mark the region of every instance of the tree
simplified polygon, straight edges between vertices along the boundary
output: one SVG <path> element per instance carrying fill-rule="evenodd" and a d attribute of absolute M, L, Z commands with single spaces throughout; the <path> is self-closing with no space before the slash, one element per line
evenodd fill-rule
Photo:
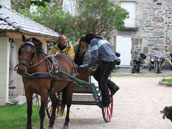
<path fill-rule="evenodd" d="M 24 9 L 29 11 L 29 10 L 31 6 L 32 5 L 45 7 L 47 4 L 48 6 L 55 5 L 53 6 L 57 5 L 61 5 L 62 4 L 62 0 L 11 0 L 12 9 L 13 9 L 18 12 L 19 10 Z"/>
<path fill-rule="evenodd" d="M 36 11 L 31 12 L 26 9 L 20 10 L 19 11 L 22 15 L 26 16 L 35 21 L 55 31 L 59 33 L 60 34 L 65 34 L 68 38 L 69 36 L 70 40 L 77 41 L 73 38 L 75 37 L 73 31 L 72 25 L 74 22 L 75 17 L 72 16 L 68 13 L 62 11 L 61 7 L 57 6 L 52 7 L 50 8 L 47 6 L 44 7 L 40 6 L 38 7 L 37 7 Z"/>
<path fill-rule="evenodd" d="M 11 0 L 12 9 L 13 9 L 18 12 L 18 10 L 25 9 L 29 10 L 31 5 L 31 1 L 29 0 Z"/>
<path fill-rule="evenodd" d="M 110 34 L 111 33 L 113 29 L 122 29 L 124 25 L 124 21 L 127 16 L 128 16 L 128 12 L 113 2 L 111 2 L 108 0 L 80 0 L 79 6 L 78 8 L 78 12 L 77 16 L 72 16 L 68 13 L 63 12 L 60 6 L 54 6 L 50 8 L 50 7 L 46 6 L 44 7 L 40 6 L 38 7 L 36 12 L 29 12 L 26 10 L 21 10 L 20 12 L 26 16 L 45 26 L 50 28 L 61 34 L 65 34 L 68 37 L 74 42 L 76 42 L 79 37 L 84 34 L 91 32 L 98 34 L 108 39 L 111 37 Z"/>
<path fill-rule="evenodd" d="M 62 0 L 30 0 L 31 2 L 31 4 L 33 4 L 37 6 L 41 6 L 45 7 L 47 5 L 51 3 L 58 4 L 60 4 L 64 1 Z"/>
<path fill-rule="evenodd" d="M 124 21 L 126 17 L 127 19 L 128 13 L 125 9 L 122 8 L 118 5 L 113 2 L 111 2 L 108 0 L 82 0 L 80 4 L 79 10 L 79 14 L 76 21 L 78 26 L 77 31 L 85 33 L 90 32 L 92 32 L 103 36 L 107 38 L 109 38 L 110 34 L 111 33 L 113 29 L 122 29 L 124 26 Z"/>

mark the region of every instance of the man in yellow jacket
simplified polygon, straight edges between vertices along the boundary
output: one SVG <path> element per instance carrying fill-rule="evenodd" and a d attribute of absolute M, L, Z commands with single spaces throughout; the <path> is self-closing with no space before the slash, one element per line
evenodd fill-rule
<path fill-rule="evenodd" d="M 67 39 L 65 35 L 60 35 L 59 37 L 58 44 L 54 45 L 52 49 L 50 50 L 49 54 L 54 54 L 58 52 L 63 53 L 65 53 L 73 59 L 74 59 L 75 53 L 74 54 L 74 49 L 72 45 L 73 44 L 68 43 Z"/>

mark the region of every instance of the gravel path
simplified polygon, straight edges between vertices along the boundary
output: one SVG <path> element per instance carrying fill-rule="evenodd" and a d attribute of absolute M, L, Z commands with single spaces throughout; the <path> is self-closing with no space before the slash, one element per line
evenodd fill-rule
<path fill-rule="evenodd" d="M 70 116 L 70 120 L 69 129 L 172 129 L 172 123 L 168 119 L 162 120 L 162 114 L 160 114 L 160 110 L 162 110 L 165 106 L 172 105 L 172 87 L 166 87 L 158 85 L 158 82 L 163 78 L 161 77 L 114 77 L 113 80 L 120 86 L 120 90 L 118 92 L 114 97 L 114 109 L 112 121 L 106 124 L 103 119 L 101 109 L 96 106 L 76 105 L 72 105 Z M 55 123 L 54 129 L 63 129 L 64 118 L 58 118 Z"/>

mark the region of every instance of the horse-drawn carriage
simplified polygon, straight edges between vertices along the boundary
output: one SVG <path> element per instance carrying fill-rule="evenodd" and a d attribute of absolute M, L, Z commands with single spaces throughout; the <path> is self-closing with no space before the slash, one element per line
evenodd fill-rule
<path fill-rule="evenodd" d="M 110 98 L 110 103 L 109 107 L 103 107 L 101 102 L 102 96 L 101 97 L 101 92 L 98 86 L 94 85 L 96 84 L 91 81 L 93 80 L 91 76 L 93 71 L 91 68 L 85 67 L 77 67 L 78 76 L 74 77 L 69 75 L 66 75 L 70 77 L 77 83 L 75 83 L 73 91 L 73 95 L 72 104 L 83 105 L 96 105 L 102 109 L 102 112 L 103 118 L 105 122 L 109 122 L 111 120 L 113 111 L 113 97 Z M 50 118 L 52 110 L 51 100 L 49 98 L 46 110 L 47 112 L 48 117 Z M 57 117 L 59 113 L 60 105 L 59 105 L 56 110 L 56 117 Z M 57 94 L 57 98 L 61 99 L 61 94 Z"/>
<path fill-rule="evenodd" d="M 23 41 L 25 43 L 21 45 L 18 52 L 18 57 L 19 61 L 18 65 L 16 65 L 15 69 L 22 77 L 24 85 L 25 93 L 27 101 L 27 113 L 28 117 L 27 122 L 27 129 L 32 129 L 31 123 L 32 107 L 32 97 L 34 93 L 39 94 L 41 98 L 40 115 L 40 129 L 44 129 L 43 122 L 45 115 L 45 109 L 47 109 L 47 113 L 50 119 L 49 127 L 53 127 L 56 116 L 59 110 L 59 105 L 63 114 L 63 112 L 66 104 L 67 106 L 67 111 L 64 125 L 68 127 L 69 119 L 69 112 L 71 104 L 98 105 L 102 110 L 103 117 L 106 123 L 111 120 L 113 111 L 113 99 L 111 96 L 111 102 L 108 107 L 103 107 L 101 102 L 102 96 L 101 92 L 98 86 L 91 82 L 91 71 L 88 67 L 84 68 L 76 68 L 72 60 L 65 54 L 57 54 L 53 56 L 48 56 L 43 52 L 42 47 L 42 43 L 37 39 L 33 38 L 27 39 L 23 36 Z M 72 100 L 72 95 L 74 92 L 74 95 L 79 93 L 82 96 L 88 95 L 93 97 L 93 99 L 86 99 L 86 101 Z M 81 74 L 76 76 L 76 71 Z M 52 101 L 48 100 L 49 97 Z M 47 100 L 49 101 L 47 105 Z"/>

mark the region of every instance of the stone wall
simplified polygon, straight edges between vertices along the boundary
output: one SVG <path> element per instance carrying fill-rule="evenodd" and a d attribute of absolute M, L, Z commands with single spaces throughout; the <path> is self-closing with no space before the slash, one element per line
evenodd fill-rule
<path fill-rule="evenodd" d="M 148 57 L 145 62 L 147 65 L 149 62 L 150 56 L 157 55 L 164 56 L 168 62 L 170 58 L 169 53 L 172 52 L 172 0 L 112 0 L 115 2 L 119 4 L 120 4 L 121 1 L 135 1 L 136 3 L 136 24 L 137 30 L 133 31 L 133 28 L 132 28 L 125 30 L 114 30 L 113 35 L 127 35 L 132 37 L 132 51 L 131 49 L 132 54 L 132 58 L 134 57 L 135 53 L 143 53 L 147 55 Z"/>
<path fill-rule="evenodd" d="M 172 1 L 170 0 L 164 0 L 166 1 L 164 9 L 165 11 L 165 50 L 169 57 L 169 53 L 172 52 Z"/>
<path fill-rule="evenodd" d="M 153 55 L 157 55 L 164 56 L 168 61 L 170 50 L 171 52 L 172 44 L 171 42 L 172 36 L 171 22 L 172 18 L 172 11 L 171 7 L 172 5 L 172 1 L 168 0 L 140 0 L 138 1 L 137 16 L 137 20 L 138 28 L 139 28 L 135 36 L 136 39 L 139 39 L 139 43 L 133 47 L 134 51 L 142 52 L 148 55 L 149 57 Z M 149 59 L 148 57 L 147 60 Z"/>

